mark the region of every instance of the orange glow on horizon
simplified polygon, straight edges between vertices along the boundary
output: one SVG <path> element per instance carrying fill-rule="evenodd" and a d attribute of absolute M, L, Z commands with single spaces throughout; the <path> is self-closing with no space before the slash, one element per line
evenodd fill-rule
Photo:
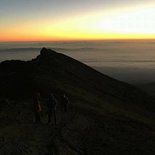
<path fill-rule="evenodd" d="M 125 34 L 93 34 L 95 35 L 89 34 L 82 34 L 78 36 L 75 37 L 73 33 L 72 35 L 68 36 L 60 37 L 55 36 L 53 37 L 46 35 L 35 35 L 37 36 L 31 35 L 18 35 L 18 37 L 14 37 L 14 34 L 11 38 L 10 35 L 0 38 L 0 42 L 17 42 L 22 41 L 20 42 L 29 41 L 67 41 L 90 40 L 153 40 L 155 39 L 155 35 L 147 35 L 143 34 L 139 35 Z"/>

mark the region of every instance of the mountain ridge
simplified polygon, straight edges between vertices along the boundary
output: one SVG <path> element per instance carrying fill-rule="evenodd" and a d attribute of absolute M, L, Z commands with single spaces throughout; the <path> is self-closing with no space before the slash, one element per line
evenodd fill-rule
<path fill-rule="evenodd" d="M 130 100 L 132 100 L 132 102 L 146 102 L 144 101 L 145 99 L 147 103 L 147 95 L 142 91 L 141 91 L 137 88 L 124 82 L 119 81 L 112 78 L 99 72 L 80 62 L 63 54 L 61 54 L 49 49 L 43 48 L 41 51 L 39 56 L 31 61 L 23 62 L 25 61 L 12 61 L 2 62 L 0 65 L 0 69 L 5 71 L 10 68 L 12 73 L 13 71 L 15 75 L 16 74 L 25 74 L 22 76 L 29 78 L 27 82 L 35 83 L 37 82 L 33 79 L 38 78 L 39 78 L 37 74 L 40 72 L 40 74 L 50 74 L 51 77 L 58 76 L 54 78 L 53 79 L 53 85 L 57 85 L 62 84 L 62 80 L 64 85 L 66 79 L 66 84 L 68 81 L 70 86 L 80 87 L 84 87 L 88 92 L 91 88 L 91 90 L 95 95 L 95 91 L 96 93 L 104 96 L 105 95 L 109 95 L 125 101 Z M 61 81 L 56 81 L 57 77 Z M 41 87 L 37 84 L 36 88 L 37 87 Z M 134 96 L 136 96 L 136 101 L 134 97 Z M 146 99 L 143 97 L 146 96 Z M 6 64 L 6 68 L 5 66 L 4 64 Z M 3 79 L 0 81 L 4 81 Z M 7 86 L 10 87 L 11 89 L 11 86 Z M 10 70 L 7 71 L 10 72 Z M 16 62 L 14 63 L 11 62 Z M 27 74 L 32 74 L 30 75 Z M 47 81 L 42 81 L 45 82 Z"/>

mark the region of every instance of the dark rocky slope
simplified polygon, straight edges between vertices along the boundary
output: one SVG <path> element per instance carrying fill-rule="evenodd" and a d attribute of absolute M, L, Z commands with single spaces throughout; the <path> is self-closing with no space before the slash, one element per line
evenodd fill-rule
<path fill-rule="evenodd" d="M 142 91 L 128 84 L 119 81 L 102 74 L 91 68 L 69 57 L 49 49 L 42 48 L 40 55 L 31 61 L 24 62 L 22 61 L 5 61 L 0 64 L 0 95 L 1 99 L 8 98 L 9 102 L 3 100 L 1 101 L 0 118 L 0 154 L 47 154 L 58 154 L 63 155 L 76 154 L 87 154 L 91 155 L 102 154 L 155 154 L 155 130 L 154 99 Z M 59 100 L 59 96 L 64 92 L 68 95 L 71 101 L 71 104 L 67 113 L 63 112 L 61 104 L 60 103 L 57 109 L 57 126 L 45 124 L 46 120 L 46 104 L 44 107 L 44 111 L 42 115 L 43 124 L 37 125 L 33 124 L 33 114 L 31 109 L 32 105 L 31 97 L 34 91 L 41 91 L 43 103 L 47 103 L 45 101 L 49 92 L 54 92 Z"/>

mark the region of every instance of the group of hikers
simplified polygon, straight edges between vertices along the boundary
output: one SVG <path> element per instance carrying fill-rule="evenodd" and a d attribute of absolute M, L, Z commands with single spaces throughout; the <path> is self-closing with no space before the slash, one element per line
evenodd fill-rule
<path fill-rule="evenodd" d="M 48 121 L 49 124 L 51 121 L 52 116 L 54 117 L 54 121 L 56 125 L 56 110 L 58 102 L 58 101 L 53 93 L 50 93 L 48 97 L 47 104 Z M 35 123 L 41 123 L 41 117 L 40 115 L 43 110 L 43 106 L 41 102 L 41 96 L 39 92 L 36 92 L 33 97 L 34 108 L 32 109 L 34 109 L 35 119 Z M 65 112 L 67 112 L 67 110 L 69 102 L 68 97 L 67 98 L 66 94 L 63 94 L 61 97 L 61 105 L 62 105 Z"/>

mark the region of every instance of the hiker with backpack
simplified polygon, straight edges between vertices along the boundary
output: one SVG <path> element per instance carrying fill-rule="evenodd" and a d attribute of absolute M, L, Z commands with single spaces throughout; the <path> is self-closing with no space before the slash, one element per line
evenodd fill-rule
<path fill-rule="evenodd" d="M 40 97 L 40 93 L 38 92 L 36 92 L 33 97 L 34 109 L 35 119 L 35 123 L 41 123 L 40 113 L 42 110 L 41 101 Z"/>
<path fill-rule="evenodd" d="M 54 94 L 51 93 L 49 96 L 48 101 L 48 123 L 52 122 L 51 121 L 51 118 L 53 114 L 55 124 L 56 126 L 56 111 L 57 101 L 54 95 Z"/>

